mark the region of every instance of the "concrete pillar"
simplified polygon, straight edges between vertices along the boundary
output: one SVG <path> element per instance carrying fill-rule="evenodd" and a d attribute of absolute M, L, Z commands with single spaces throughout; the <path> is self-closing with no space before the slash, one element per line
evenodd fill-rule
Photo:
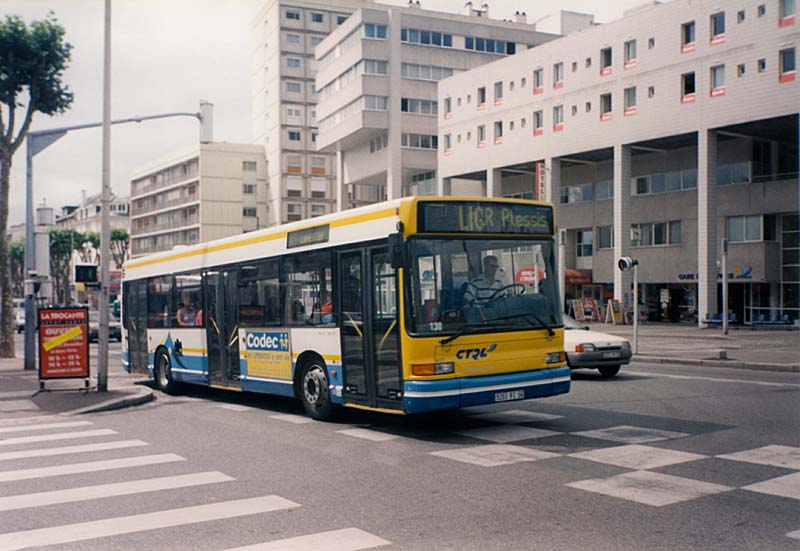
<path fill-rule="evenodd" d="M 632 278 L 632 272 L 623 272 L 617 266 L 618 258 L 631 255 L 630 237 L 631 221 L 630 215 L 631 207 L 631 180 L 632 176 L 631 163 L 631 150 L 629 145 L 615 145 L 613 155 L 614 170 L 613 179 L 614 194 L 613 203 L 613 217 L 614 221 L 613 228 L 614 256 L 613 260 L 614 286 L 614 298 L 622 303 L 626 292 L 631 292 Z"/>
<path fill-rule="evenodd" d="M 554 157 L 552 158 L 548 158 L 545 162 L 546 169 L 545 176 L 545 197 L 538 199 L 557 204 L 558 204 L 560 196 L 561 178 L 561 163 L 560 158 Z"/>
<path fill-rule="evenodd" d="M 442 177 L 437 174 L 437 195 L 442 196 L 450 196 L 452 193 L 452 182 L 451 178 L 446 178 Z"/>
<path fill-rule="evenodd" d="M 717 167 L 717 135 L 715 131 L 707 129 L 701 129 L 698 133 L 698 182 L 697 193 L 698 215 L 698 233 L 697 237 L 698 259 L 698 324 L 701 328 L 707 313 L 714 313 L 718 312 L 717 295 L 718 270 L 716 265 L 717 259 Z"/>
<path fill-rule="evenodd" d="M 486 197 L 500 197 L 502 194 L 502 184 L 501 169 L 489 168 L 486 172 L 486 184 L 484 193 Z"/>
<path fill-rule="evenodd" d="M 335 166 L 336 181 L 335 184 L 336 188 L 335 192 L 336 200 L 336 210 L 340 212 L 350 207 L 347 200 L 347 196 L 344 184 L 344 169 L 343 164 L 344 158 L 344 154 L 341 150 L 337 150 L 335 157 L 336 168 Z"/>

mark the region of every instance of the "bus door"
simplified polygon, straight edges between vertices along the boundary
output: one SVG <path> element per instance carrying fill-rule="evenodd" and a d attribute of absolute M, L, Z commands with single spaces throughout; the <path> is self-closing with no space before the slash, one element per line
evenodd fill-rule
<path fill-rule="evenodd" d="M 234 269 L 206 273 L 206 319 L 209 384 L 213 386 L 239 387 L 240 371 L 238 321 L 238 272 Z"/>
<path fill-rule="evenodd" d="M 339 303 L 341 310 L 341 326 L 343 373 L 343 394 L 346 402 L 387 409 L 402 410 L 402 381 L 400 360 L 398 316 L 399 312 L 397 274 L 391 266 L 389 250 L 386 246 L 339 253 Z"/>
<path fill-rule="evenodd" d="M 130 373 L 147 373 L 148 359 L 147 324 L 148 319 L 147 304 L 147 281 L 135 281 L 125 285 L 124 308 L 125 328 L 127 332 L 127 341 L 130 367 Z"/>

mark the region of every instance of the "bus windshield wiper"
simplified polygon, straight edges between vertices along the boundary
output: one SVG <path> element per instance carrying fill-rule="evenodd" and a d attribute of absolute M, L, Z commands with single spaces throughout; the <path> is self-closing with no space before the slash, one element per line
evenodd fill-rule
<path fill-rule="evenodd" d="M 451 335 L 439 341 L 442 345 L 450 344 L 449 343 L 466 334 L 474 333 L 475 332 L 480 332 L 474 330 L 479 329 L 485 329 L 487 325 L 468 325 L 463 327 L 458 331 Z"/>
<path fill-rule="evenodd" d="M 555 334 L 553 328 L 543 321 L 540 317 L 533 313 L 521 313 L 498 318 L 490 321 L 499 321 L 512 319 L 517 318 L 524 318 L 530 325 L 535 326 L 536 324 L 532 322 L 530 318 L 538 322 L 539 326 L 545 328 L 547 331 L 549 336 L 554 336 Z"/>

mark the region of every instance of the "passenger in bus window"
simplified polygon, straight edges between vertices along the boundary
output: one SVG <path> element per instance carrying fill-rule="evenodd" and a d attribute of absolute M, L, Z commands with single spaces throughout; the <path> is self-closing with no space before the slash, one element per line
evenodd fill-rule
<path fill-rule="evenodd" d="M 177 312 L 177 322 L 179 326 L 195 326 L 196 322 L 196 306 L 192 299 L 190 292 L 184 292 L 182 295 L 182 307 Z"/>

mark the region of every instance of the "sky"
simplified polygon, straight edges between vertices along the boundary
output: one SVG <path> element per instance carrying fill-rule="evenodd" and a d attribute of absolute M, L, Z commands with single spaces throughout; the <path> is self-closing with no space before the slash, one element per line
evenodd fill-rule
<path fill-rule="evenodd" d="M 250 143 L 252 139 L 250 114 L 251 24 L 264 0 L 112 0 L 111 117 L 116 119 L 165 113 L 198 111 L 201 99 L 214 103 L 214 141 Z M 74 103 L 66 113 L 51 117 L 37 113 L 30 129 L 37 130 L 102 121 L 104 0 L 0 0 L 0 16 L 18 15 L 28 22 L 44 19 L 50 9 L 65 28 L 67 41 L 73 45 L 71 61 L 62 79 L 74 94 Z M 82 189 L 89 195 L 101 192 L 102 131 L 100 127 L 71 132 L 33 158 L 34 202 L 55 207 L 80 204 Z M 114 194 L 130 194 L 130 179 L 138 169 L 163 156 L 198 143 L 199 123 L 195 118 L 183 117 L 111 126 L 111 183 Z M 620 19 L 625 9 L 643 4 L 648 0 L 489 0 L 491 19 L 512 19 L 515 11 L 525 11 L 530 22 L 539 20 L 538 31 L 559 33 L 559 9 L 593 13 L 599 23 Z M 25 147 L 24 143 L 13 157 L 9 225 L 24 222 L 25 205 Z M 424 9 L 461 13 L 466 0 L 420 0 Z M 382 0 L 387 4 L 406 5 L 404 0 Z M 18 109 L 18 120 L 25 114 Z"/>

